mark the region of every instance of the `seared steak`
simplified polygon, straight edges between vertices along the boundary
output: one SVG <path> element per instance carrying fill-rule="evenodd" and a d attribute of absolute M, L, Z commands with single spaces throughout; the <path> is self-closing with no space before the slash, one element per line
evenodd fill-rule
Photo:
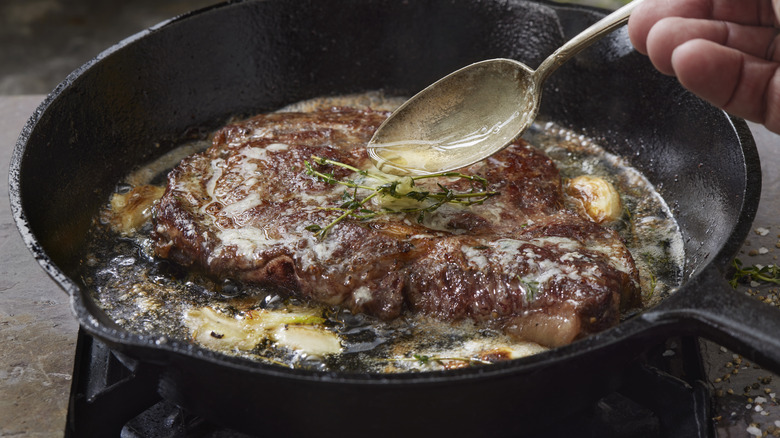
<path fill-rule="evenodd" d="M 489 181 L 489 190 L 501 193 L 480 205 L 465 206 L 446 204 L 418 221 L 418 214 L 386 214 L 363 220 L 347 219 L 336 224 L 324 238 L 319 238 L 307 227 L 331 223 L 342 212 L 326 209 L 340 205 L 346 188 L 306 175 L 304 162 L 316 155 L 364 169 L 371 167 L 364 145 L 388 114 L 366 110 L 337 108 L 309 113 L 278 113 L 259 116 L 218 130 L 209 149 L 186 159 L 169 174 L 166 192 L 154 210 L 154 237 L 156 254 L 215 277 L 272 287 L 321 303 L 341 306 L 387 319 L 397 317 L 404 311 L 419 312 L 444 320 L 468 318 L 506 330 L 518 338 L 550 346 L 561 345 L 618 323 L 621 308 L 639 304 L 638 274 L 631 256 L 617 234 L 564 207 L 564 195 L 558 170 L 548 156 L 521 141 L 483 162 L 461 169 L 463 173 L 481 175 Z M 470 189 L 468 181 L 445 178 L 423 183 L 460 191 Z M 325 170 L 341 180 L 357 178 L 353 171 L 336 166 Z"/>

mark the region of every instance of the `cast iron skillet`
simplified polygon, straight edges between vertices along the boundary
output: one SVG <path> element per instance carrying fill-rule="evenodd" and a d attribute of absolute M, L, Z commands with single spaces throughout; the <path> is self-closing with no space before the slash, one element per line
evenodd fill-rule
<path fill-rule="evenodd" d="M 257 113 L 316 96 L 384 89 L 388 94 L 409 95 L 456 68 L 489 57 L 514 57 L 533 67 L 568 38 L 597 19 L 601 13 L 587 8 L 509 0 L 334 0 L 272 0 L 228 3 L 173 19 L 123 41 L 73 73 L 49 95 L 24 128 L 15 150 L 10 171 L 11 204 L 17 225 L 37 260 L 72 297 L 73 309 L 83 328 L 127 358 L 153 364 L 161 369 L 159 393 L 194 412 L 244 431 L 261 431 L 269 436 L 302 434 L 384 436 L 435 434 L 445 436 L 517 434 L 539 425 L 535 419 L 551 413 L 565 413 L 599 398 L 619 384 L 626 364 L 651 345 L 674 333 L 706 336 L 776 371 L 780 371 L 780 318 L 775 310 L 732 291 L 723 278 L 730 260 L 749 231 L 759 198 L 760 178 L 758 155 L 746 125 L 707 105 L 680 88 L 674 80 L 657 74 L 645 58 L 634 52 L 623 29 L 597 44 L 557 71 L 546 84 L 540 117 L 580 132 L 633 163 L 659 188 L 683 229 L 687 262 L 683 287 L 659 305 L 601 334 L 537 356 L 486 367 L 444 372 L 378 376 L 295 371 L 225 356 L 171 339 L 128 333 L 107 318 L 93 303 L 83 279 L 76 274 L 86 229 L 119 180 L 133 167 L 162 154 L 178 142 L 215 128 L 232 115 Z"/>

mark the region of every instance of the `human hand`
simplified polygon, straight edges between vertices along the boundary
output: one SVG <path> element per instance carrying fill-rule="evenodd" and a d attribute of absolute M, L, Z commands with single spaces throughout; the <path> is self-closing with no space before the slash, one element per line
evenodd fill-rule
<path fill-rule="evenodd" d="M 664 74 L 676 76 L 682 85 L 709 102 L 736 116 L 765 125 L 771 131 L 780 133 L 780 43 L 778 24 L 780 15 L 780 0 L 646 0 L 633 11 L 628 24 L 629 35 L 634 46 L 639 52 L 647 54 L 655 67 Z"/>

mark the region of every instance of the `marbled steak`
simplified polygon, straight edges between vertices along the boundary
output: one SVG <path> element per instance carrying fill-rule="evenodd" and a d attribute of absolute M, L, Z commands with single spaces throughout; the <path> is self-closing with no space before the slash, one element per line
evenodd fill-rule
<path fill-rule="evenodd" d="M 521 141 L 485 161 L 460 170 L 467 174 L 478 174 L 489 180 L 489 190 L 501 192 L 481 205 L 463 206 L 446 204 L 419 222 L 417 215 L 382 215 L 362 221 L 352 219 L 340 222 L 321 240 L 305 227 L 332 221 L 340 212 L 320 208 L 340 205 L 345 187 L 326 183 L 304 173 L 304 164 L 313 154 L 365 169 L 371 166 L 364 146 L 387 114 L 368 110 L 333 108 L 309 113 L 275 113 L 259 116 L 218 130 L 209 149 L 186 159 L 169 174 L 166 192 L 155 208 L 153 237 L 156 254 L 215 277 L 268 286 L 314 301 L 390 319 L 404 312 L 420 312 L 446 321 L 467 318 L 505 330 L 517 338 L 553 347 L 617 324 L 621 309 L 639 304 L 639 277 L 631 255 L 615 232 L 592 222 L 585 215 L 566 209 L 560 176 L 553 162 L 543 153 Z M 453 190 L 468 190 L 468 181 L 443 178 L 435 182 Z M 356 178 L 352 171 L 338 167 L 331 169 L 336 179 Z"/>

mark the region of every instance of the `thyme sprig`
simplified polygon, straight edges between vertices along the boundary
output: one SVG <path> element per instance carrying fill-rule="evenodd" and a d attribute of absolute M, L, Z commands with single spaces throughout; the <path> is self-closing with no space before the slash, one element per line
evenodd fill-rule
<path fill-rule="evenodd" d="M 311 161 L 304 161 L 305 173 L 327 183 L 341 185 L 353 190 L 346 190 L 342 196 L 342 203 L 337 207 L 320 207 L 324 210 L 341 212 L 342 214 L 325 226 L 314 224 L 304 227 L 309 231 L 316 233 L 317 237 L 322 239 L 338 223 L 351 217 L 357 220 L 365 220 L 384 214 L 401 214 L 418 213 L 417 222 L 423 222 L 425 214 L 433 212 L 446 203 L 458 204 L 466 206 L 481 204 L 489 198 L 498 194 L 498 192 L 488 191 L 488 180 L 476 175 L 468 175 L 457 172 L 444 172 L 418 176 L 400 178 L 376 172 L 369 172 L 341 162 L 318 156 L 312 154 Z M 471 190 L 466 192 L 455 192 L 437 182 L 438 191 L 415 190 L 415 181 L 441 177 L 465 179 L 472 183 Z M 376 209 L 368 208 L 369 202 L 378 196 L 388 196 L 398 199 L 406 198 L 418 202 L 420 207 L 393 209 L 388 208 Z M 334 166 L 351 170 L 361 177 L 360 181 L 337 179 L 332 172 L 321 171 L 318 167 Z M 367 190 L 369 194 L 361 198 L 357 190 Z M 365 184 L 370 178 L 380 183 L 375 185 Z"/>
<path fill-rule="evenodd" d="M 419 354 L 415 354 L 411 357 L 420 364 L 425 365 L 434 362 L 442 363 L 443 362 L 464 362 L 470 365 L 488 365 L 493 363 L 493 362 L 476 358 L 468 357 L 449 357 L 431 356 Z"/>
<path fill-rule="evenodd" d="M 477 365 L 489 365 L 494 363 L 494 362 L 477 358 L 469 357 L 443 356 L 432 356 L 421 354 L 415 354 L 407 358 L 388 358 L 387 361 L 398 362 L 415 362 L 420 365 L 427 365 L 435 363 L 441 364 L 447 362 L 463 362 L 470 366 Z"/>
<path fill-rule="evenodd" d="M 740 259 L 736 258 L 732 261 L 732 265 L 735 269 L 735 273 L 729 283 L 736 290 L 738 282 L 744 278 L 744 279 L 762 282 L 772 283 L 780 285 L 780 267 L 774 264 L 765 266 L 756 265 L 745 267 Z"/>

